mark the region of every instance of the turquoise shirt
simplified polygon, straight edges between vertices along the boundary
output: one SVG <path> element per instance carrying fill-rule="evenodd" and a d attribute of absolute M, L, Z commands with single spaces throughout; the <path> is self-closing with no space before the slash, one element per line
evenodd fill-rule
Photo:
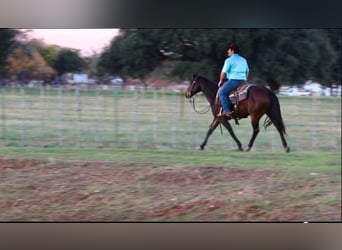
<path fill-rule="evenodd" d="M 247 80 L 246 75 L 249 71 L 249 67 L 246 59 L 238 54 L 234 53 L 229 57 L 225 60 L 222 70 L 222 72 L 226 73 L 228 79 L 241 80 Z"/>

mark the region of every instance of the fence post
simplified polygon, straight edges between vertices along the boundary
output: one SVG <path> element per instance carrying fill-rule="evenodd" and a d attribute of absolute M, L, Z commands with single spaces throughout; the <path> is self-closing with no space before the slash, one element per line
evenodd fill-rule
<path fill-rule="evenodd" d="M 134 107 L 133 114 L 133 122 L 134 138 L 133 137 L 134 143 L 134 147 L 138 147 L 138 139 L 139 135 L 138 126 L 138 91 L 136 88 L 134 91 L 133 103 L 134 101 L 133 109 Z"/>
<path fill-rule="evenodd" d="M 196 144 L 197 143 L 196 140 L 196 131 L 197 127 L 196 120 L 196 115 L 193 109 L 190 113 L 190 128 L 192 128 L 191 131 L 191 141 L 190 148 L 193 148 Z"/>
<path fill-rule="evenodd" d="M 318 109 L 317 100 L 317 96 L 313 95 L 315 96 L 312 96 L 312 139 L 311 137 L 312 143 L 312 148 L 313 150 L 316 146 L 317 142 L 317 133 L 316 128 L 317 124 L 316 121 L 317 107 Z"/>
<path fill-rule="evenodd" d="M 153 122 L 153 143 L 155 147 L 158 147 L 158 112 L 158 107 L 160 110 L 160 107 L 158 101 L 158 93 L 156 89 L 155 88 L 153 92 L 154 104 Z"/>
<path fill-rule="evenodd" d="M 1 112 L 2 128 L 2 138 L 5 142 L 6 134 L 6 105 L 5 96 L 4 91 L 5 93 L 5 89 L 6 88 L 2 87 L 1 94 Z"/>
<path fill-rule="evenodd" d="M 114 89 L 113 87 L 114 104 L 113 116 L 114 118 L 114 129 L 115 139 L 115 143 L 118 143 L 118 138 L 119 138 L 118 134 L 119 132 L 119 128 L 118 111 L 118 92 L 115 87 Z"/>
<path fill-rule="evenodd" d="M 45 95 L 44 86 L 41 86 L 40 89 L 40 107 L 41 111 L 40 122 L 40 132 L 41 142 L 41 146 L 44 146 L 44 142 L 45 128 Z"/>
<path fill-rule="evenodd" d="M 185 96 L 183 92 L 181 92 L 179 100 L 180 100 L 180 116 L 183 117 L 184 115 L 184 110 Z"/>
<path fill-rule="evenodd" d="M 94 139 L 95 143 L 99 143 L 99 134 L 98 127 L 100 123 L 99 122 L 99 90 L 97 86 L 95 89 L 95 111 L 94 128 Z"/>
<path fill-rule="evenodd" d="M 58 118 L 59 136 L 59 144 L 60 148 L 62 146 L 63 136 L 63 103 L 63 96 L 62 89 L 60 86 L 58 89 L 58 106 L 59 114 Z"/>
<path fill-rule="evenodd" d="M 22 120 L 21 127 L 21 145 L 23 146 L 27 146 L 25 145 L 26 139 L 26 103 L 25 92 L 24 87 L 21 87 L 20 91 L 21 95 L 21 116 Z"/>
<path fill-rule="evenodd" d="M 174 105 L 172 105 L 173 107 L 171 113 L 172 111 L 172 116 L 171 114 L 172 120 L 172 148 L 176 148 L 176 144 L 177 142 L 176 138 L 177 124 L 176 120 L 177 114 L 177 109 L 176 105 L 177 101 L 177 95 L 175 94 L 173 94 L 173 101 Z"/>
<path fill-rule="evenodd" d="M 76 124 L 76 132 L 77 136 L 76 141 L 76 146 L 79 148 L 81 146 L 80 137 L 80 128 L 79 128 L 81 120 L 81 107 L 80 94 L 78 85 L 76 85 L 75 88 L 76 106 L 77 117 Z"/>
<path fill-rule="evenodd" d="M 337 136 L 332 136 L 333 140 L 333 145 L 335 149 L 335 151 L 339 151 L 338 148 L 338 138 L 341 137 L 341 130 L 338 137 L 338 132 L 341 127 L 341 122 L 338 118 L 341 111 L 341 107 L 338 101 L 339 96 L 334 96 L 336 97 L 333 97 L 335 101 L 335 107 L 334 124 L 335 122 L 334 131 L 335 129 L 334 134 L 335 135 Z"/>
<path fill-rule="evenodd" d="M 271 143 L 272 152 L 275 152 L 276 151 L 275 138 L 276 134 L 274 129 L 272 128 L 270 128 Z"/>

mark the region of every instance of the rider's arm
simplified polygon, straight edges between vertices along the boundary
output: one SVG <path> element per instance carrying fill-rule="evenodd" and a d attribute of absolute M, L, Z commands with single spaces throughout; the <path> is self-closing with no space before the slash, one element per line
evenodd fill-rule
<path fill-rule="evenodd" d="M 219 81 L 218 86 L 220 87 L 222 85 L 226 78 L 226 73 L 225 72 L 221 72 Z"/>

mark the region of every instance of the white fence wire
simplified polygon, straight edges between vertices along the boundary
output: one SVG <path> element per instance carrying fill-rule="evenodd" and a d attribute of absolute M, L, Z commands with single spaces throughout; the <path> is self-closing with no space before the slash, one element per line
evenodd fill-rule
<path fill-rule="evenodd" d="M 1 88 L 1 123 L 0 146 L 64 147 L 107 147 L 162 148 L 193 149 L 202 143 L 212 118 L 212 113 L 196 114 L 182 92 L 178 93 L 165 90 L 149 89 L 137 89 L 133 90 L 117 88 L 104 88 L 100 86 L 92 89 L 85 89 L 76 86 L 72 89 L 54 88 L 13 88 L 5 87 Z M 287 139 L 292 151 L 326 151 L 337 152 L 341 150 L 341 98 L 313 96 L 305 97 L 291 97 L 279 96 L 283 118 L 288 132 Z M 273 126 L 264 131 L 262 128 L 256 140 L 253 150 L 278 151 L 283 151 L 279 135 Z M 223 127 L 222 134 L 219 126 L 208 141 L 207 149 L 234 149 L 238 147 Z M 239 126 L 231 122 L 234 130 L 245 148 L 248 143 L 252 132 L 249 118 L 241 120 Z M 199 110 L 205 108 L 208 104 L 205 98 L 200 95 L 196 98 L 196 104 Z"/>

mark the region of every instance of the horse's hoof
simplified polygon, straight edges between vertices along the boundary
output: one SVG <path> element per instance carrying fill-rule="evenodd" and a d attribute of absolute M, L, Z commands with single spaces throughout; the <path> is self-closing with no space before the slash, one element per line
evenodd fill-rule
<path fill-rule="evenodd" d="M 204 147 L 202 146 L 198 146 L 197 149 L 200 150 L 204 150 Z"/>
<path fill-rule="evenodd" d="M 241 152 L 245 150 L 241 147 L 240 148 L 239 146 L 238 151 L 242 151 Z"/>
<path fill-rule="evenodd" d="M 252 147 L 247 147 L 246 152 L 250 152 L 251 148 Z"/>
<path fill-rule="evenodd" d="M 289 153 L 290 151 L 290 147 L 286 147 L 285 150 L 286 153 Z"/>

